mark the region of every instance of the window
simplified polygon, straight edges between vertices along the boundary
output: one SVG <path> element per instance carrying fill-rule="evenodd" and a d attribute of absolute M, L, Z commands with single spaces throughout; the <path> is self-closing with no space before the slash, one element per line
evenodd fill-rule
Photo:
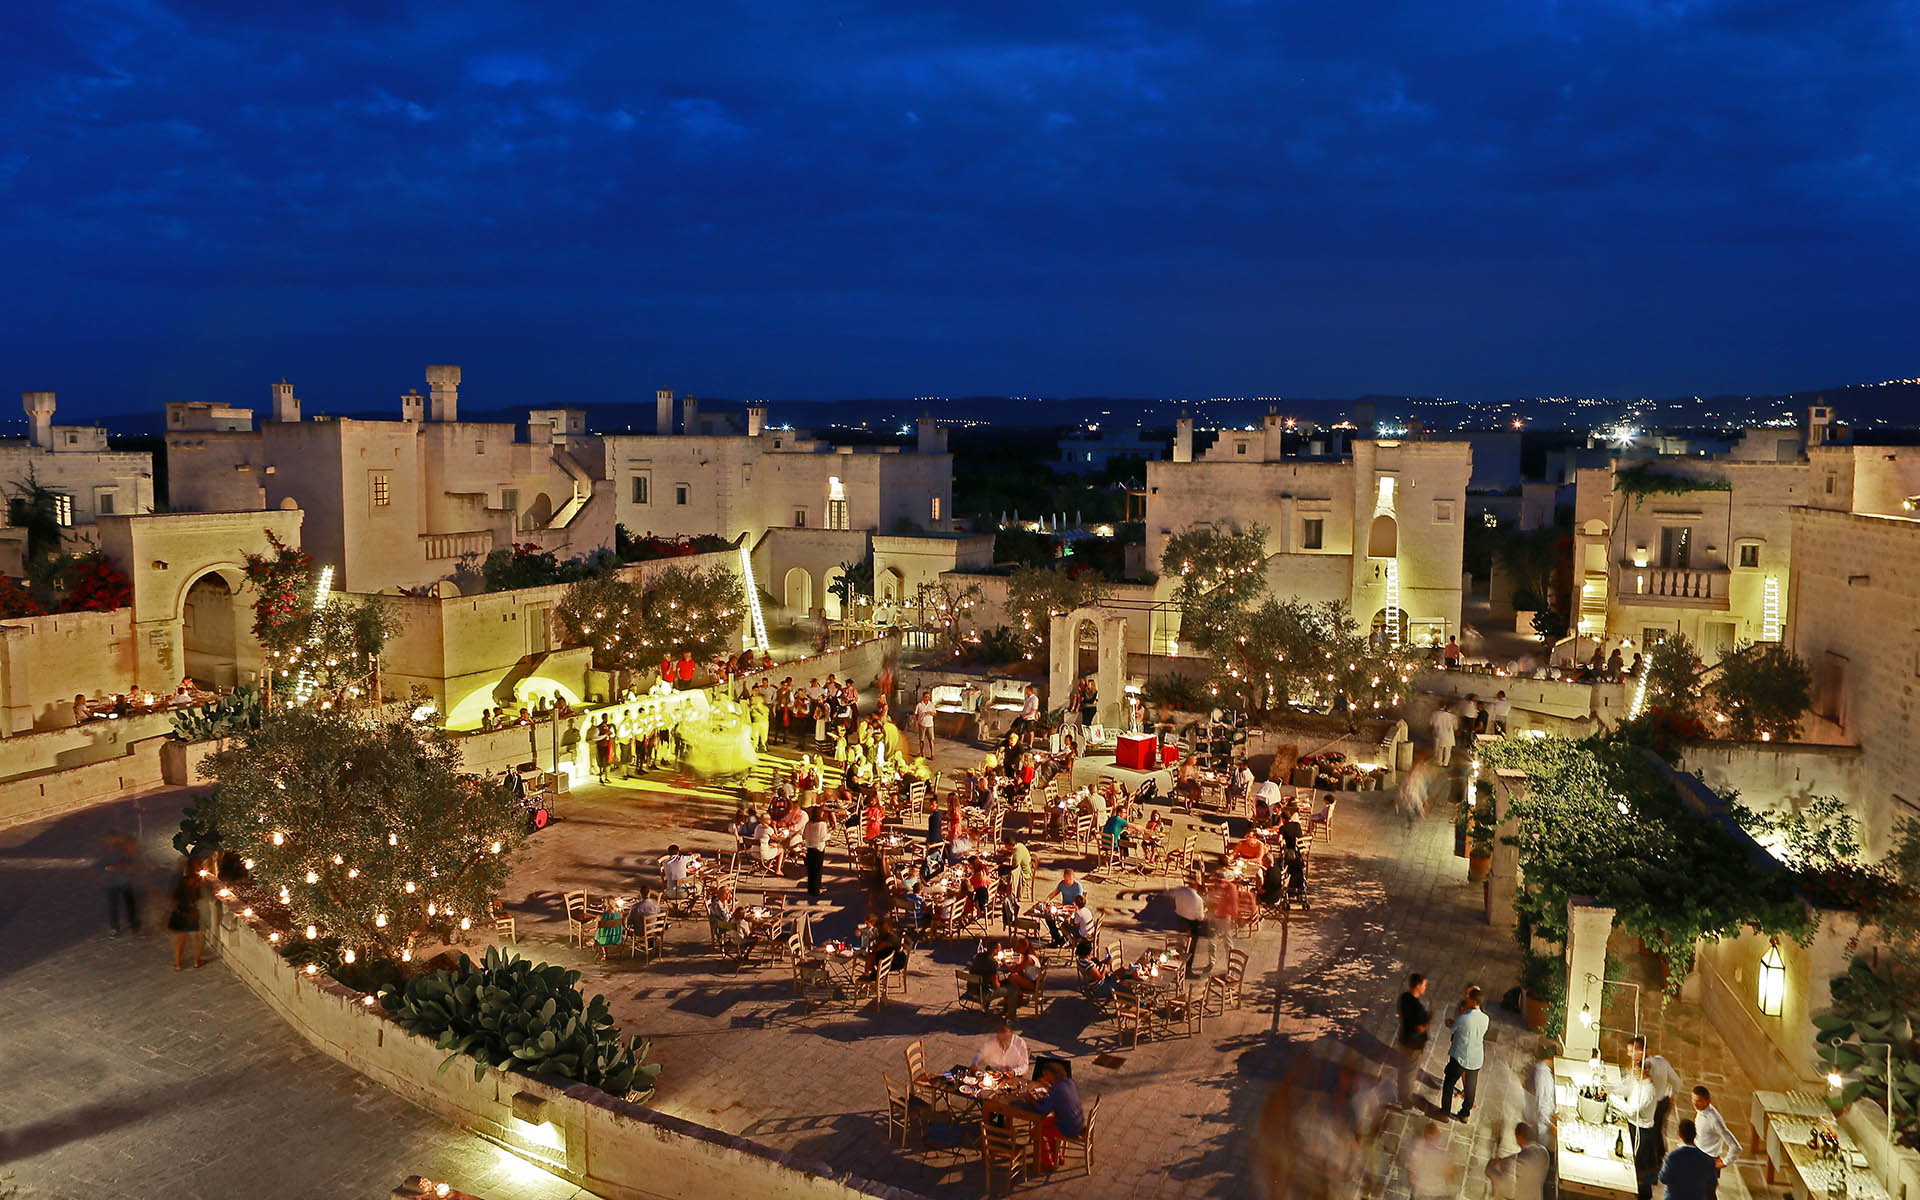
<path fill-rule="evenodd" d="M 1686 526 L 1668 526 L 1661 529 L 1661 545 L 1659 567 L 1686 569 L 1690 566 L 1691 528 Z"/>
<path fill-rule="evenodd" d="M 795 508 L 792 523 L 794 527 L 803 528 L 807 526 L 807 510 L 804 508 Z"/>
<path fill-rule="evenodd" d="M 1235 449 L 1236 455 L 1246 456 L 1248 448 L 1248 443 L 1244 441 L 1236 442 Z"/>
<path fill-rule="evenodd" d="M 54 519 L 60 527 L 71 527 L 74 522 L 74 514 L 73 497 L 66 493 L 53 493 L 52 498 Z"/>
<path fill-rule="evenodd" d="M 1665 642 L 1668 636 L 1668 631 L 1661 627 L 1643 627 L 1641 642 L 1643 648 L 1650 649 Z"/>
<path fill-rule="evenodd" d="M 690 489 L 688 485 L 684 484 L 675 485 L 675 504 L 679 506 L 685 506 L 689 504 Z"/>
<path fill-rule="evenodd" d="M 484 439 L 476 439 L 475 444 L 475 451 L 476 455 L 484 455 L 485 451 L 485 443 Z"/>
<path fill-rule="evenodd" d="M 1302 541 L 1303 549 L 1314 550 L 1322 549 L 1324 545 L 1324 519 L 1318 518 L 1311 518 L 1303 520 Z"/>
<path fill-rule="evenodd" d="M 1747 543 L 1739 546 L 1737 552 L 1738 556 L 1737 561 L 1739 568 L 1757 568 L 1759 564 L 1759 545 L 1754 543 Z"/>
<path fill-rule="evenodd" d="M 78 444 L 78 434 L 69 432 L 66 436 L 66 441 L 69 446 L 73 446 Z M 1831 478 L 1829 478 L 1828 485 L 1829 494 L 1832 491 Z"/>
<path fill-rule="evenodd" d="M 100 515 L 113 515 L 116 510 L 115 504 L 116 494 L 113 490 L 101 490 L 96 493 L 96 513 Z"/>
<path fill-rule="evenodd" d="M 647 505 L 649 501 L 649 477 L 645 475 L 635 475 L 632 479 L 632 503 L 636 505 Z"/>
<path fill-rule="evenodd" d="M 942 497 L 938 496 L 933 496 L 930 502 L 930 520 L 934 522 L 939 522 L 942 518 Z"/>
<path fill-rule="evenodd" d="M 1835 489 L 1835 478 L 1830 474 L 1825 477 L 1825 494 L 1832 495 Z"/>
<path fill-rule="evenodd" d="M 1442 500 L 1434 502 L 1434 524 L 1451 525 L 1454 517 L 1453 502 L 1449 500 Z"/>
<path fill-rule="evenodd" d="M 827 528 L 836 529 L 850 529 L 847 501 L 843 499 L 829 499 L 828 504 Z"/>
<path fill-rule="evenodd" d="M 372 505 L 377 508 L 390 506 L 391 501 L 390 482 L 390 476 L 388 472 L 374 472 L 370 475 Z"/>

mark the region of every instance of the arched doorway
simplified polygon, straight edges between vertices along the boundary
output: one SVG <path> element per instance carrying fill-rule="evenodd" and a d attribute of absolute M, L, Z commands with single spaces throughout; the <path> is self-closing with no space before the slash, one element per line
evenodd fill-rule
<path fill-rule="evenodd" d="M 1075 666 L 1075 679 L 1083 679 L 1098 672 L 1099 664 L 1100 629 L 1093 619 L 1080 619 L 1074 626 Z"/>
<path fill-rule="evenodd" d="M 182 640 L 184 673 L 204 685 L 231 686 L 240 682 L 237 661 L 241 623 L 238 614 L 240 601 L 237 595 L 242 578 L 237 571 L 210 570 L 194 581 L 186 591 L 182 609 Z"/>
<path fill-rule="evenodd" d="M 1371 558 L 1397 558 L 1397 526 L 1393 517 L 1385 514 L 1379 514 L 1373 519 L 1369 532 L 1367 546 L 1367 555 Z"/>
<path fill-rule="evenodd" d="M 553 514 L 552 501 L 546 493 L 539 493 L 534 499 L 526 513 L 520 527 L 527 530 L 545 529 Z"/>
<path fill-rule="evenodd" d="M 1369 625 L 1369 638 L 1371 643 L 1378 645 L 1383 639 L 1383 635 L 1388 628 L 1388 610 L 1383 608 L 1376 611 Z M 1402 646 L 1409 644 L 1409 620 L 1405 610 L 1396 608 L 1392 610 L 1397 620 L 1397 643 Z"/>
<path fill-rule="evenodd" d="M 834 590 L 846 573 L 837 567 L 827 572 L 824 578 L 823 594 L 821 598 L 821 608 L 824 617 L 829 620 L 838 620 L 842 615 L 842 599 Z"/>
<path fill-rule="evenodd" d="M 812 607 L 810 574 L 802 567 L 792 567 L 786 573 L 783 580 L 783 604 L 787 609 L 803 615 L 809 613 Z"/>

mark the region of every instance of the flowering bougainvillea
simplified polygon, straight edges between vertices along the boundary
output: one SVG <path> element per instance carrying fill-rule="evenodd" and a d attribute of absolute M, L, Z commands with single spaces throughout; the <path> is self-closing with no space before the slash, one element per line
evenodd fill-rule
<path fill-rule="evenodd" d="M 45 610 L 39 602 L 19 581 L 9 576 L 0 576 L 0 619 L 13 619 L 41 615 Z"/>
<path fill-rule="evenodd" d="M 59 612 L 107 612 L 132 606 L 132 583 L 124 572 L 102 554 L 94 554 L 74 561 L 68 574 L 65 595 L 57 607 Z"/>

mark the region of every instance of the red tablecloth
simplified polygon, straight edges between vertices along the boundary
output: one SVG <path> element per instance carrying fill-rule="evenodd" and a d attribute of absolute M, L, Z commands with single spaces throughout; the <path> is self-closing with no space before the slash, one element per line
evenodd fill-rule
<path fill-rule="evenodd" d="M 1136 734 L 1118 736 L 1116 747 L 1116 765 L 1138 771 L 1152 771 L 1158 767 L 1157 739 L 1154 735 Z"/>

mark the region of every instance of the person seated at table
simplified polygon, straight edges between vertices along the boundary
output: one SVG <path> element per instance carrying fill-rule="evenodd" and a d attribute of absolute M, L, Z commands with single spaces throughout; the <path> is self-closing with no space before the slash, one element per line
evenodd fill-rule
<path fill-rule="evenodd" d="M 1287 845 L 1282 848 L 1279 859 L 1285 865 L 1287 894 L 1305 903 L 1306 889 L 1305 881 L 1306 865 L 1306 858 L 1297 845 Z"/>
<path fill-rule="evenodd" d="M 877 792 L 870 795 L 864 810 L 864 836 L 866 841 L 874 841 L 882 837 L 886 810 L 881 804 Z"/>
<path fill-rule="evenodd" d="M 791 807 L 793 791 L 789 785 L 782 785 L 773 795 L 769 802 L 766 814 L 769 820 L 776 822 L 783 821 Z"/>
<path fill-rule="evenodd" d="M 1043 899 L 1050 899 L 1057 897 L 1061 904 L 1071 905 L 1084 896 L 1084 886 L 1077 881 L 1075 870 L 1068 868 L 1062 872 L 1062 877 Z"/>
<path fill-rule="evenodd" d="M 733 889 L 722 886 L 712 890 L 707 900 L 707 913 L 712 933 L 716 943 L 722 939 L 722 932 L 733 919 Z"/>
<path fill-rule="evenodd" d="M 1271 806 L 1263 796 L 1255 799 L 1252 820 L 1253 827 L 1262 829 L 1271 827 L 1275 821 L 1275 814 Z"/>
<path fill-rule="evenodd" d="M 1061 1156 L 1060 1147 L 1064 1139 L 1081 1137 L 1085 1130 L 1085 1117 L 1080 1096 L 1065 1064 L 1058 1060 L 1049 1059 L 1041 1066 L 1040 1079 L 1047 1089 L 1034 1106 L 1043 1118 L 1036 1128 L 1035 1160 L 1037 1168 L 1043 1172 L 1050 1172 L 1058 1166 Z"/>
<path fill-rule="evenodd" d="M 783 875 L 784 858 L 786 850 L 785 838 L 776 838 L 775 826 L 767 822 L 761 822 L 756 832 L 756 852 L 761 865 L 773 875 Z"/>
<path fill-rule="evenodd" d="M 93 718 L 94 714 L 89 702 L 84 694 L 76 694 L 72 704 L 74 723 L 83 723 Z"/>
<path fill-rule="evenodd" d="M 1114 810 L 1102 827 L 1101 832 L 1102 842 L 1105 849 L 1112 853 L 1121 854 L 1125 852 L 1129 822 L 1123 805 Z"/>
<path fill-rule="evenodd" d="M 1266 845 L 1251 828 L 1235 845 L 1232 856 L 1249 862 L 1258 862 L 1266 857 Z"/>
<path fill-rule="evenodd" d="M 1296 847 L 1303 834 L 1303 828 L 1298 818 L 1298 808 L 1293 802 L 1289 802 L 1282 810 L 1282 818 L 1279 828 L 1284 844 Z"/>
<path fill-rule="evenodd" d="M 989 909 L 991 886 L 991 878 L 986 860 L 976 855 L 967 862 L 968 910 L 969 916 L 985 921 Z"/>
<path fill-rule="evenodd" d="M 633 906 L 632 911 L 635 916 L 642 917 L 661 914 L 662 907 L 649 888 L 644 886 L 640 889 L 639 898 Z"/>
<path fill-rule="evenodd" d="M 1096 917 L 1084 894 L 1076 898 L 1069 916 L 1069 927 L 1075 940 L 1076 949 L 1082 946 L 1091 949 L 1096 931 Z"/>
<path fill-rule="evenodd" d="M 1041 970 L 1040 960 L 1030 941 L 1022 937 L 1016 944 L 1018 958 L 1015 964 L 1001 975 L 999 993 L 1005 1001 L 1004 1016 L 1009 1023 L 1015 1018 L 1022 996 L 1037 996 L 1039 990 Z"/>
<path fill-rule="evenodd" d="M 670 844 L 667 856 L 661 860 L 660 869 L 664 884 L 663 897 L 669 900 L 689 897 L 691 893 L 687 880 L 693 869 L 695 859 L 683 853 L 677 844 Z"/>
<path fill-rule="evenodd" d="M 951 836 L 949 846 L 949 861 L 960 861 L 974 854 L 975 847 L 970 833 L 962 825 L 955 828 Z"/>
<path fill-rule="evenodd" d="M 1276 854 L 1268 862 L 1262 875 L 1258 899 L 1262 905 L 1274 905 L 1284 901 L 1286 886 L 1286 868 L 1283 854 Z"/>
<path fill-rule="evenodd" d="M 903 970 L 907 963 L 907 954 L 904 945 L 889 916 L 883 913 L 875 916 L 866 947 L 869 957 L 869 966 L 864 978 L 870 981 L 876 979 L 883 963 L 889 971 Z"/>
<path fill-rule="evenodd" d="M 1150 851 L 1157 850 L 1164 841 L 1166 824 L 1159 809 L 1150 810 L 1149 817 L 1140 835 L 1140 839 L 1144 847 Z"/>
<path fill-rule="evenodd" d="M 1118 993 L 1133 994 L 1135 982 L 1139 974 L 1138 968 L 1127 963 L 1113 964 L 1111 952 L 1095 959 L 1092 946 L 1088 942 L 1086 952 L 1076 956 L 1076 968 L 1083 981 L 1083 991 L 1091 998 L 1104 999 Z"/>
<path fill-rule="evenodd" d="M 1030 1054 L 1024 1039 L 1015 1034 L 1007 1021 L 1001 1021 L 973 1056 L 971 1067 L 976 1070 L 987 1070 L 1016 1077 L 1024 1077 L 1030 1069 Z"/>

